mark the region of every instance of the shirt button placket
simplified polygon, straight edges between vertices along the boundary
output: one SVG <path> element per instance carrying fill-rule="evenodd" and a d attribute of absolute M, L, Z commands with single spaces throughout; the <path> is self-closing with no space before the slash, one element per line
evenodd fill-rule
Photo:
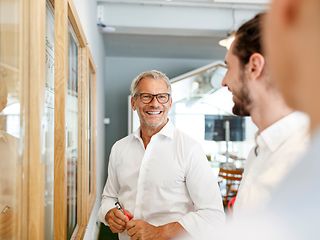
<path fill-rule="evenodd" d="M 141 163 L 138 180 L 137 183 L 137 191 L 136 202 L 136 206 L 134 214 L 135 218 L 142 218 L 143 197 L 144 195 L 144 184 L 146 181 L 146 165 L 148 162 L 151 150 L 151 140 L 146 150 L 145 151 L 144 156 Z"/>

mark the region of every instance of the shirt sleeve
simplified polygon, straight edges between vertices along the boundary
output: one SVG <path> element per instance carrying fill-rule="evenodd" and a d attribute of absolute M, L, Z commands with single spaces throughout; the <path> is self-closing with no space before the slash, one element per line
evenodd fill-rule
<path fill-rule="evenodd" d="M 115 207 L 115 203 L 117 200 L 119 189 L 119 184 L 117 179 L 116 168 L 115 163 L 116 165 L 116 159 L 117 151 L 115 146 L 113 147 L 112 147 L 109 159 L 108 173 L 108 177 L 102 194 L 102 198 L 101 205 L 99 211 L 99 221 L 105 224 L 106 225 L 108 225 L 106 221 L 105 220 L 105 216 L 107 212 L 111 209 Z"/>
<path fill-rule="evenodd" d="M 191 198 L 194 204 L 195 211 L 190 212 L 182 217 L 179 222 L 190 235 L 195 239 L 199 239 L 199 233 L 209 233 L 220 227 L 225 221 L 225 216 L 223 208 L 221 193 L 217 182 L 217 178 L 212 170 L 204 153 L 199 145 L 195 145 L 187 157 L 189 161 L 188 162 L 186 177 L 186 184 Z"/>

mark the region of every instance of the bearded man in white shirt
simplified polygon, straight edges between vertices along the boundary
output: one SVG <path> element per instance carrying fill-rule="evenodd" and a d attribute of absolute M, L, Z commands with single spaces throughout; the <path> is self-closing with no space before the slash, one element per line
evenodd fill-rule
<path fill-rule="evenodd" d="M 320 39 L 320 0 L 272 0 L 271 7 L 264 23 L 264 42 L 269 59 L 271 74 L 289 106 L 305 112 L 310 115 L 310 129 L 312 136 L 310 144 L 297 164 L 276 188 L 269 203 L 264 210 L 243 218 L 239 221 L 234 222 L 221 229 L 220 234 L 214 239 L 232 240 L 236 239 L 243 240 L 319 240 L 320 192 L 319 170 L 320 166 L 320 112 L 319 108 L 320 96 L 319 92 L 320 86 L 319 74 L 320 64 L 320 49 L 319 45 Z M 208 235 L 208 239 L 213 239 L 212 234 Z"/>
<path fill-rule="evenodd" d="M 159 71 L 153 71 L 143 72 L 134 79 L 131 86 L 131 100 L 132 108 L 138 112 L 141 127 L 134 133 L 116 142 L 112 148 L 109 161 L 108 178 L 103 192 L 101 206 L 99 212 L 99 217 L 102 222 L 110 227 L 111 231 L 119 234 L 120 240 L 127 239 L 142 239 L 146 240 L 169 239 L 185 235 L 196 239 L 199 231 L 203 232 L 217 227 L 224 222 L 224 213 L 220 191 L 215 177 L 199 144 L 182 132 L 175 128 L 168 118 L 168 112 L 172 106 L 171 87 L 168 77 Z M 117 201 L 121 204 L 123 209 L 119 210 L 114 206 Z"/>
<path fill-rule="evenodd" d="M 287 175 L 296 164 L 299 157 L 305 149 L 308 139 L 308 119 L 306 115 L 299 112 L 295 112 L 287 105 L 279 91 L 271 79 L 261 40 L 261 24 L 264 14 L 261 13 L 241 26 L 235 34 L 235 39 L 227 53 L 225 60 L 228 70 L 222 83 L 224 87 L 226 85 L 233 95 L 233 100 L 235 104 L 233 108 L 234 114 L 242 116 L 251 116 L 252 120 L 258 128 L 256 139 L 256 146 L 250 152 L 246 162 L 244 173 L 235 203 L 233 213 L 235 217 L 240 214 L 248 214 L 257 210 L 265 207 L 271 198 L 272 192 L 276 187 Z"/>

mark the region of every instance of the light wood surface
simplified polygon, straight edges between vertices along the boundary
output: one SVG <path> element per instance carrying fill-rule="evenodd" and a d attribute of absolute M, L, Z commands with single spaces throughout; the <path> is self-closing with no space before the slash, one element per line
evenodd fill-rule
<path fill-rule="evenodd" d="M 30 40 L 29 49 L 29 61 L 25 61 L 29 64 L 30 73 L 29 82 L 29 87 L 24 88 L 29 90 L 29 97 L 28 112 L 30 113 L 29 118 L 28 145 L 29 153 L 28 162 L 29 166 L 29 172 L 28 217 L 27 221 L 28 227 L 28 239 L 40 240 L 44 239 L 44 216 L 45 202 L 44 193 L 45 189 L 44 185 L 45 181 L 44 177 L 44 166 L 41 155 L 41 122 L 44 108 L 45 76 L 45 30 L 46 2 L 37 0 L 29 0 L 30 26 L 29 36 Z"/>
<path fill-rule="evenodd" d="M 89 146 L 91 149 L 91 192 L 89 192 L 89 199 L 87 209 L 88 207 L 88 213 L 90 214 L 94 205 L 96 198 L 96 91 L 96 67 L 91 53 L 89 47 L 88 49 L 89 70 L 89 74 L 91 74 L 91 82 L 88 84 L 91 84 L 90 91 L 91 89 L 91 117 L 90 115 L 91 121 L 91 146 Z"/>
<path fill-rule="evenodd" d="M 8 196 L 0 193 L 0 209 L 7 213 L 0 216 L 0 239 L 15 239 L 38 240 L 45 239 L 45 186 L 46 182 L 45 167 L 42 157 L 43 144 L 42 133 L 42 120 L 44 112 L 45 98 L 46 63 L 46 0 L 3 0 L 0 4 L 5 2 L 14 6 L 12 17 L 18 20 L 18 24 L 12 25 L 0 24 L 1 35 L 0 40 L 1 57 L 0 62 L 0 74 L 5 74 L 10 92 L 19 100 L 20 106 L 22 133 L 20 139 L 16 138 L 14 142 L 10 141 L 10 148 L 6 145 L 0 146 L 13 151 L 10 157 L 11 163 L 0 164 L 2 171 L 0 181 L 3 187 L 3 179 L 6 175 L 10 175 L 10 179 L 9 202 L 5 204 L 2 198 Z M 96 198 L 95 162 L 96 158 L 96 69 L 91 53 L 87 46 L 87 41 L 73 4 L 71 0 L 61 0 L 57 1 L 49 0 L 53 5 L 55 22 L 54 67 L 54 213 L 54 239 L 67 239 L 67 164 L 66 151 L 67 147 L 66 124 L 66 102 L 69 65 L 68 57 L 68 34 L 69 20 L 77 38 L 79 58 L 78 63 L 79 88 L 78 103 L 78 149 L 77 174 L 77 225 L 70 239 L 82 239 Z M 91 152 L 91 191 L 89 191 L 89 148 Z M 89 145 L 89 116 L 91 120 L 91 145 Z M 89 113 L 89 89 L 91 89 L 91 117 Z M 0 128 L 5 126 L 6 122 L 0 119 Z M 4 150 L 0 149 L 0 157 L 4 157 Z M 91 74 L 91 82 L 89 82 L 89 74 Z M 8 236 L 1 235 L 3 231 Z"/>
<path fill-rule="evenodd" d="M 54 2 L 55 28 L 55 61 L 54 65 L 55 69 L 55 112 L 54 151 L 54 228 L 54 235 L 55 239 L 67 239 L 67 189 L 66 178 L 67 174 L 66 157 L 66 139 L 65 122 L 66 118 L 65 114 L 66 108 L 65 106 L 66 102 L 68 71 L 68 4 L 67 0 L 60 0 Z"/>
<path fill-rule="evenodd" d="M 81 48 L 86 47 L 87 43 L 87 39 L 86 38 L 82 27 L 76 10 L 75 8 L 72 0 L 68 0 L 68 13 L 69 21 L 70 21 L 73 28 L 73 30 L 74 30 L 79 42 L 79 44 Z"/>

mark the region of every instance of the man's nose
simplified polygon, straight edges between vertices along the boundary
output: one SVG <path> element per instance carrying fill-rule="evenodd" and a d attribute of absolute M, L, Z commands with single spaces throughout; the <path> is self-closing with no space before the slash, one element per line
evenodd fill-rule
<path fill-rule="evenodd" d="M 227 86 L 227 76 L 226 74 L 223 78 L 223 79 L 221 83 L 222 86 L 225 87 Z"/>
<path fill-rule="evenodd" d="M 157 99 L 156 96 L 153 96 L 153 97 L 150 103 L 149 104 L 153 106 L 155 105 L 159 105 L 160 104 Z"/>

